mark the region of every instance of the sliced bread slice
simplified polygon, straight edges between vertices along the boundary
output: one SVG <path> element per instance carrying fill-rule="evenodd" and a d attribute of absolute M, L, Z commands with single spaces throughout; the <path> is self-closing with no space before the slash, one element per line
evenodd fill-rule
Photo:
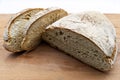
<path fill-rule="evenodd" d="M 26 31 L 26 27 L 25 26 L 28 21 L 29 21 L 30 17 L 34 15 L 40 11 L 44 9 L 40 8 L 29 8 L 31 9 L 26 9 L 22 11 L 21 11 L 14 16 L 10 19 L 8 25 L 6 27 L 4 34 L 4 44 L 3 45 L 5 48 L 6 49 L 12 52 L 19 52 L 23 50 L 21 47 L 21 43 L 24 37 L 25 36 L 24 31 Z"/>
<path fill-rule="evenodd" d="M 36 14 L 35 15 L 35 16 L 31 18 L 29 22 L 28 22 L 26 26 L 27 30 L 26 29 L 25 34 L 26 34 L 21 44 L 22 49 L 27 50 L 28 50 L 28 51 L 33 49 L 37 47 L 39 44 L 41 40 L 41 35 L 45 30 L 46 27 L 54 22 L 59 19 L 67 15 L 67 12 L 64 10 L 60 8 L 48 8 Z"/>
<path fill-rule="evenodd" d="M 110 71 L 115 61 L 117 53 L 116 40 L 116 33 L 113 24 L 102 14 L 98 12 L 94 12 L 94 11 L 92 12 L 84 12 L 80 14 L 72 14 L 62 18 L 46 28 L 47 29 L 46 32 L 43 33 L 42 38 L 51 45 L 71 55 L 89 65 L 93 67 L 102 71 Z"/>

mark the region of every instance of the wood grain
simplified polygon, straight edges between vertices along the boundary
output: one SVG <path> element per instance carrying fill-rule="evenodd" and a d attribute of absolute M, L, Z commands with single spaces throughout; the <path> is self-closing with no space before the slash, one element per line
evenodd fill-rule
<path fill-rule="evenodd" d="M 3 41 L 3 37 L 2 39 L 4 28 L 5 26 L 12 15 L 10 14 L 0 14 L 0 80 L 120 80 L 120 50 L 118 50 L 118 56 L 113 69 L 110 72 L 104 73 L 94 69 L 83 63 L 79 61 L 68 55 L 66 55 L 62 52 L 51 47 L 45 43 L 43 43 L 36 49 L 30 52 L 14 53 L 9 52 L 2 47 Z M 117 34 L 117 38 L 118 48 L 120 48 L 120 14 L 106 14 L 106 15 L 112 22 L 115 26 Z"/>

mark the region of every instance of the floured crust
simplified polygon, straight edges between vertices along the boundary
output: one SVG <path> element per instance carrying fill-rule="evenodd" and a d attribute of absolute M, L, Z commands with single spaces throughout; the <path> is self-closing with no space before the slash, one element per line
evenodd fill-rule
<path fill-rule="evenodd" d="M 52 24 L 53 25 L 48 26 L 46 31 L 43 35 L 43 40 L 47 41 L 49 44 L 54 46 L 63 51 L 86 63 L 93 67 L 102 71 L 107 71 L 111 70 L 116 59 L 117 54 L 116 39 L 116 33 L 113 24 L 102 14 L 98 12 L 83 12 L 85 13 L 77 14 L 72 14 L 65 17 L 59 20 Z M 82 58 L 78 55 L 81 55 L 77 52 L 74 52 L 75 51 L 79 49 L 78 46 L 76 50 L 73 49 L 73 52 L 71 51 L 69 50 L 77 46 L 77 43 L 76 46 L 70 48 L 70 46 L 72 46 L 74 45 L 70 45 L 69 37 L 67 39 L 65 36 L 70 34 L 71 32 L 72 34 L 73 32 L 74 36 L 79 35 L 79 37 L 73 37 L 73 42 L 76 38 L 76 40 L 80 37 L 85 37 L 86 39 L 87 40 L 92 43 L 92 46 L 90 47 L 94 47 L 97 51 L 98 52 L 97 56 L 95 56 L 93 54 L 94 58 L 98 57 L 96 58 L 99 58 L 95 60 L 97 61 L 88 61 L 87 63 L 87 56 L 86 58 Z M 62 31 L 63 34 L 58 37 L 58 35 L 57 30 L 58 32 Z M 83 45 L 88 45 L 88 43 L 84 43 Z M 65 33 L 65 31 L 68 32 L 70 32 L 69 34 Z M 65 39 L 66 40 L 68 41 L 61 41 Z M 65 43 L 66 42 L 68 42 L 69 40 L 69 44 Z M 82 43 L 81 41 L 77 41 L 80 43 L 80 42 Z M 73 36 L 71 33 L 70 37 L 71 36 Z M 90 56 L 91 55 L 89 54 L 86 55 L 88 55 Z M 99 61 L 98 59 L 100 59 L 100 63 Z M 83 42 L 85 40 L 84 38 Z M 68 49 L 68 50 L 65 49 L 69 48 Z M 57 36 L 55 36 L 56 35 L 57 33 Z M 62 35 L 63 37 L 61 37 Z M 62 39 L 60 38 L 64 38 Z M 53 36 L 54 34 L 54 37 Z M 70 39 L 71 41 L 71 38 Z M 61 43 L 63 44 L 60 44 Z M 68 47 L 65 47 L 66 46 Z M 84 54 L 84 51 L 83 52 Z"/>

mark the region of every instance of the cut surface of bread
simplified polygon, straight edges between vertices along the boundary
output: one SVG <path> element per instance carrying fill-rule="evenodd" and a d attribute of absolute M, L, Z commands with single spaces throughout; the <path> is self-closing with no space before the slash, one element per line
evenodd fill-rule
<path fill-rule="evenodd" d="M 38 12 L 44 9 L 40 8 L 32 8 L 30 9 L 26 9 L 18 13 L 10 19 L 10 20 L 5 30 L 4 35 L 4 42 L 3 46 L 8 50 L 12 52 L 19 52 L 23 50 L 21 47 L 21 43 L 25 35 L 24 32 L 26 29 L 25 24 L 26 26 L 26 24 L 29 20 L 31 17 L 32 16 L 36 14 Z"/>
<path fill-rule="evenodd" d="M 98 12 L 94 12 L 84 12 L 80 14 L 72 14 L 62 18 L 46 28 L 47 29 L 46 32 L 43 33 L 42 38 L 52 46 L 57 48 L 69 54 L 87 64 L 99 70 L 104 71 L 108 71 L 112 68 L 116 58 L 117 53 L 116 40 L 116 33 L 113 24 L 102 14 Z"/>
<path fill-rule="evenodd" d="M 41 35 L 45 30 L 46 27 L 54 22 L 59 19 L 67 15 L 67 12 L 62 9 L 58 8 L 48 8 L 38 13 L 33 17 L 30 19 L 29 24 L 28 22 L 26 27 L 28 28 L 25 33 L 26 33 L 26 34 L 21 44 L 21 47 L 25 50 L 31 50 L 37 47 L 39 44 L 41 40 Z"/>

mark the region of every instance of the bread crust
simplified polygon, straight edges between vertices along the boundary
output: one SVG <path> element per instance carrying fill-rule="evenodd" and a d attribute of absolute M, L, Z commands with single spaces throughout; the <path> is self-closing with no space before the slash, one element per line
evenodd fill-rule
<path fill-rule="evenodd" d="M 9 51 L 14 52 L 19 52 L 23 50 L 21 49 L 14 49 L 12 45 L 13 44 L 10 44 L 9 40 L 12 39 L 11 35 L 10 34 L 10 30 L 12 26 L 11 26 L 15 21 L 16 20 L 20 17 L 29 12 L 35 10 L 43 10 L 43 8 L 30 8 L 23 10 L 17 13 L 13 16 L 12 16 L 8 22 L 8 23 L 5 28 L 5 31 L 3 37 L 4 37 L 4 41 L 3 45 L 5 48 L 6 49 Z"/>

